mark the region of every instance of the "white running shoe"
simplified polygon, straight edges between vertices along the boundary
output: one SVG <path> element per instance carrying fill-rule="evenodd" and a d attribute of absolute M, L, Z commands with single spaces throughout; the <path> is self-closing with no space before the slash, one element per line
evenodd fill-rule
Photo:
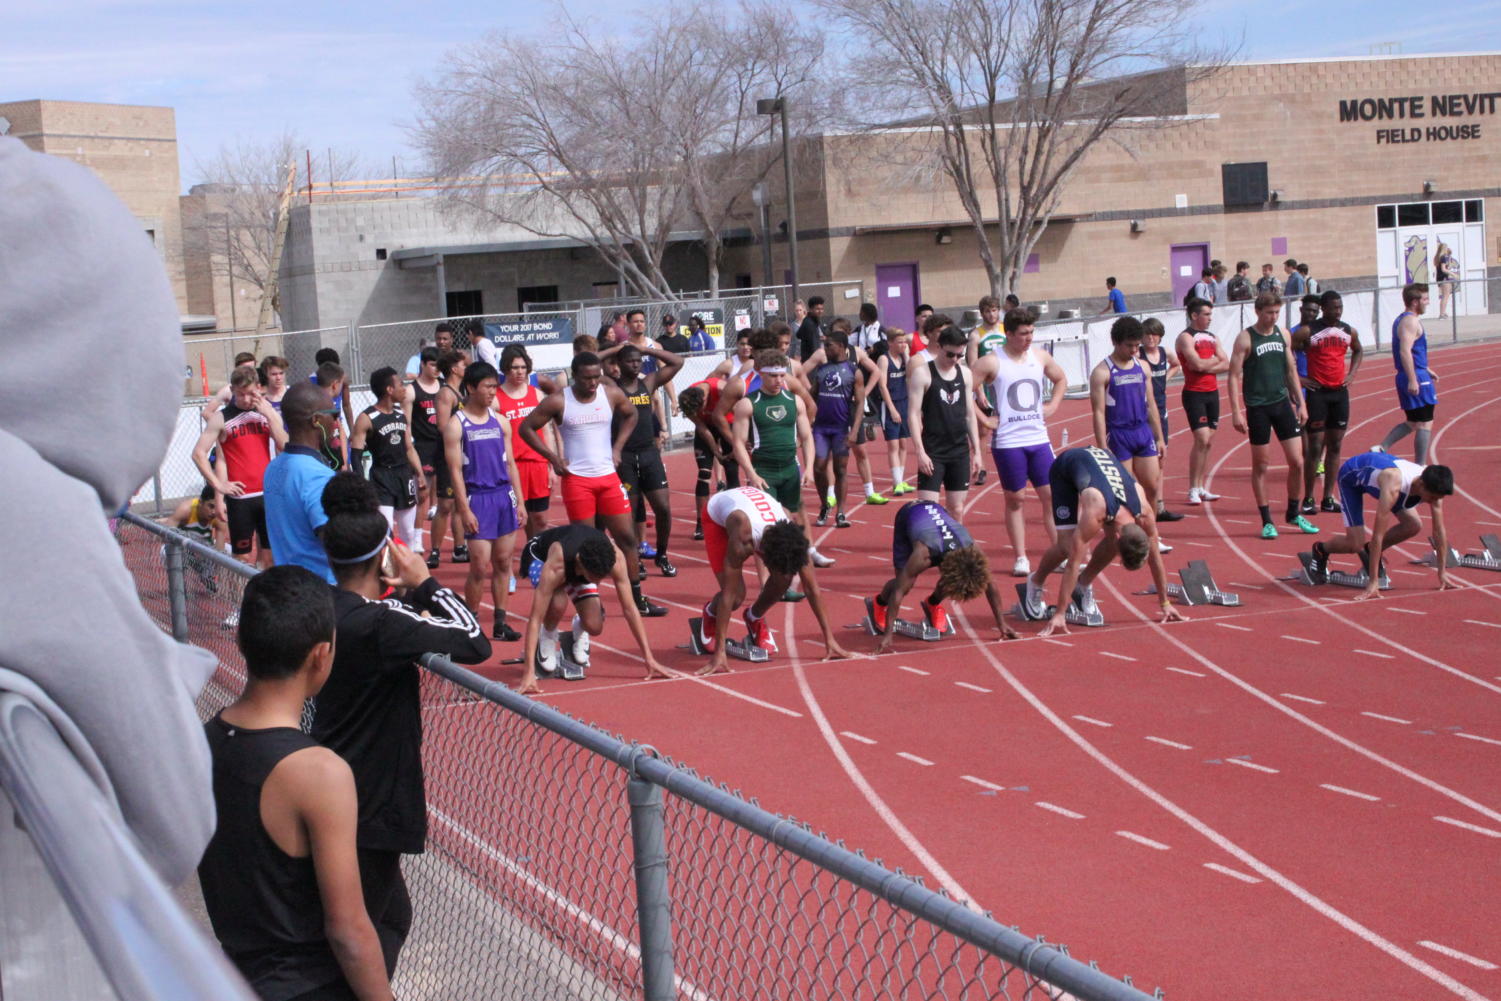
<path fill-rule="evenodd" d="M 1165 554 L 1173 551 L 1173 547 L 1165 542 L 1159 537 L 1158 549 L 1159 553 Z"/>
<path fill-rule="evenodd" d="M 1012 577 L 1030 577 L 1031 567 L 1029 560 L 1024 554 L 1017 557 L 1013 565 L 1012 572 Z"/>
<path fill-rule="evenodd" d="M 558 631 L 543 628 L 540 633 L 537 654 L 537 667 L 538 673 L 551 676 L 556 673 L 559 666 L 559 653 Z"/>
<path fill-rule="evenodd" d="M 1201 488 L 1191 486 L 1188 492 L 1187 503 L 1191 505 L 1199 505 L 1202 503 Z"/>
<path fill-rule="evenodd" d="M 226 628 L 236 628 L 239 623 L 239 610 L 237 609 L 230 612 L 228 616 L 222 620 L 221 625 Z"/>
<path fill-rule="evenodd" d="M 590 647 L 590 635 L 584 628 L 580 617 L 576 615 L 573 621 L 572 629 L 573 643 L 573 661 L 580 666 L 585 668 L 589 667 Z"/>
<path fill-rule="evenodd" d="M 1371 447 L 1368 451 L 1371 453 L 1375 453 L 1380 454 L 1386 451 L 1382 444 L 1378 444 Z"/>
<path fill-rule="evenodd" d="M 1046 617 L 1047 608 L 1043 593 L 1043 588 L 1028 574 L 1025 585 L 1024 609 L 1028 618 L 1034 620 L 1040 620 Z"/>
<path fill-rule="evenodd" d="M 821 553 L 814 547 L 810 547 L 809 554 L 810 560 L 815 567 L 820 568 L 825 568 L 833 566 L 836 562 L 834 558 L 825 555 Z"/>
<path fill-rule="evenodd" d="M 1211 492 L 1207 487 L 1199 488 L 1199 495 L 1202 501 L 1218 501 L 1222 496 Z"/>
<path fill-rule="evenodd" d="M 1079 610 L 1086 615 L 1095 615 L 1099 610 L 1093 594 L 1092 585 L 1076 588 L 1075 593 L 1075 602 Z"/>

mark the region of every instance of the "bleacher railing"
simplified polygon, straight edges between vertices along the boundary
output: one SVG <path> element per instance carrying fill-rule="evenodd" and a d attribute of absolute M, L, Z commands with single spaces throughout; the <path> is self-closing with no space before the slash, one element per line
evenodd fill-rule
<path fill-rule="evenodd" d="M 435 655 L 426 655 L 421 690 L 429 832 L 425 853 L 403 860 L 416 917 L 393 984 L 402 999 L 642 998 L 647 1001 L 821 998 L 846 999 L 986 998 L 1145 1001 L 1148 995 L 1050 946 L 880 864 L 634 743 L 629 743 Z M 254 571 L 177 532 L 129 513 L 119 520 L 117 534 L 146 608 L 166 630 L 217 651 L 222 667 L 198 704 L 205 718 L 233 699 L 244 677 L 230 626 L 243 582 Z"/>

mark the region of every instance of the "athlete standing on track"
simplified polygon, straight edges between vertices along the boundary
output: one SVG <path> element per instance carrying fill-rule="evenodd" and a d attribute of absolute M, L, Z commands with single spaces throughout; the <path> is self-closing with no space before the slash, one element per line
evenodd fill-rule
<path fill-rule="evenodd" d="M 1044 585 L 1047 576 L 1063 565 L 1057 606 L 1049 624 L 1038 635 L 1042 637 L 1068 633 L 1065 612 L 1074 595 L 1079 595 L 1079 608 L 1087 613 L 1097 610 L 1091 584 L 1119 552 L 1123 568 L 1132 572 L 1147 562 L 1162 610 L 1161 623 L 1182 620 L 1168 596 L 1166 575 L 1158 545 L 1155 516 L 1142 488 L 1108 450 L 1096 447 L 1067 449 L 1056 458 L 1050 473 L 1058 536 L 1027 581 L 1024 600 L 1028 617 L 1036 620 L 1045 614 Z M 1089 543 L 1097 534 L 1103 537 L 1090 553 Z"/>
<path fill-rule="evenodd" d="M 508 424 L 511 432 L 510 447 L 520 479 L 515 485 L 523 501 L 526 513 L 523 526 L 528 539 L 546 529 L 554 475 L 546 459 L 526 445 L 518 433 L 519 424 L 540 404 L 542 391 L 531 383 L 532 363 L 524 348 L 513 344 L 505 347 L 500 354 L 503 380 L 495 397 L 495 410 Z M 543 438 L 556 451 L 556 437 L 552 425 L 546 425 Z"/>
<path fill-rule="evenodd" d="M 1056 537 L 1048 473 L 1054 458 L 1045 422 L 1060 408 L 1067 388 L 1065 372 L 1048 352 L 1031 349 L 1037 315 L 1030 310 L 1013 308 L 1004 315 L 1004 338 L 980 357 L 973 367 L 973 381 L 993 399 L 997 416 L 985 422 L 991 427 L 991 450 L 1005 498 L 1007 531 L 1014 550 L 1013 576 L 1026 577 L 1032 569 L 1026 553 L 1023 496 L 1029 480 L 1037 491 L 1044 515 L 1044 526 L 1050 542 Z M 1042 398 L 1046 381 L 1052 384 L 1048 399 Z"/>
<path fill-rule="evenodd" d="M 443 435 L 455 411 L 463 405 L 463 378 L 467 365 L 467 358 L 461 351 L 451 350 L 438 356 L 438 368 L 442 381 L 434 397 L 434 425 L 441 444 L 444 440 Z M 430 570 L 436 568 L 440 560 L 442 545 L 454 515 L 454 495 L 449 466 L 441 450 L 435 461 L 437 512 L 431 523 L 430 551 L 427 563 Z M 455 522 L 453 533 L 455 542 L 451 561 L 456 564 L 469 562 L 469 551 L 460 538 L 460 530 Z"/>
<path fill-rule="evenodd" d="M 1256 323 L 1239 333 L 1233 348 L 1229 378 L 1233 428 L 1242 433 L 1249 433 L 1252 455 L 1251 484 L 1262 521 L 1262 538 L 1277 538 L 1278 532 L 1271 518 L 1265 482 L 1269 462 L 1270 442 L 1273 432 L 1281 443 L 1288 467 L 1286 522 L 1306 534 L 1317 534 L 1319 530 L 1299 513 L 1303 474 L 1301 424 L 1307 415 L 1288 337 L 1276 323 L 1283 302 L 1276 293 L 1260 293 L 1255 300 Z"/>
<path fill-rule="evenodd" d="M 781 504 L 757 487 L 742 487 L 717 493 L 705 509 L 705 544 L 707 559 L 718 584 L 718 592 L 704 605 L 699 640 L 713 654 L 710 662 L 696 673 L 706 676 L 729 670 L 726 642 L 731 618 L 745 596 L 743 565 L 753 557 L 759 558 L 768 573 L 757 598 L 743 615 L 751 643 L 773 653 L 778 649 L 765 616 L 782 597 L 796 575 L 823 634 L 825 661 L 851 656 L 836 640 L 809 558 L 808 540 L 803 528 L 790 520 Z"/>
<path fill-rule="evenodd" d="M 263 498 L 263 477 L 272 457 L 272 446 L 284 449 L 288 438 L 279 413 L 262 397 L 255 368 L 242 365 L 231 374 L 231 401 L 210 416 L 193 452 L 193 461 L 207 482 L 223 497 L 233 554 L 246 563 L 257 563 L 264 569 L 273 563 Z M 209 462 L 209 454 L 217 445 L 218 453 L 213 467 Z M 251 556 L 257 540 L 260 548 L 258 559 Z"/>
<path fill-rule="evenodd" d="M 1308 516 L 1319 512 L 1338 513 L 1342 508 L 1335 498 L 1335 477 L 1328 472 L 1340 470 L 1342 444 L 1350 415 L 1349 388 L 1364 357 L 1358 333 L 1342 320 L 1343 300 L 1337 291 L 1328 290 L 1320 298 L 1322 318 L 1302 325 L 1291 333 L 1294 350 L 1304 352 L 1309 370 L 1303 379 L 1307 411 L 1303 514 Z M 1322 473 L 1324 481 L 1322 505 L 1315 506 L 1314 487 Z"/>
<path fill-rule="evenodd" d="M 1442 465 L 1421 466 L 1383 454 L 1369 453 L 1352 457 L 1339 468 L 1338 477 L 1346 534 L 1313 544 L 1310 574 L 1317 585 L 1326 582 L 1329 556 L 1335 553 L 1363 553 L 1369 583 L 1357 600 L 1379 597 L 1380 578 L 1384 575 L 1381 553 L 1414 537 L 1421 530 L 1421 519 L 1413 509 L 1426 500 L 1430 505 L 1438 590 L 1453 588 L 1447 577 L 1448 542 L 1441 501 L 1454 493 L 1452 470 Z M 1366 540 L 1363 511 L 1364 496 L 1378 500 L 1369 544 Z"/>
<path fill-rule="evenodd" d="M 422 524 L 426 518 L 430 530 L 436 514 L 437 496 L 437 468 L 442 462 L 442 441 L 437 425 L 436 396 L 441 386 L 437 364 L 438 350 L 432 347 L 424 347 L 419 353 L 419 364 L 415 379 L 406 387 L 403 405 L 409 419 L 412 443 L 418 455 L 424 479 L 419 495 L 417 526 L 410 544 L 418 553 L 425 552 Z M 427 564 L 430 570 L 437 566 L 436 557 L 429 557 Z"/>
<path fill-rule="evenodd" d="M 844 496 L 849 452 L 856 438 L 866 393 L 865 383 L 852 356 L 847 334 L 838 329 L 832 329 L 825 335 L 822 347 L 811 355 L 805 367 L 816 398 L 816 411 L 812 426 L 815 455 L 814 479 L 820 502 L 820 510 L 816 523 L 820 527 L 825 526 L 831 507 L 835 512 L 835 524 L 839 529 L 852 527 L 844 512 Z M 833 479 L 828 474 L 832 461 Z"/>
<path fill-rule="evenodd" d="M 940 489 L 947 493 L 945 508 L 962 521 L 971 477 L 980 470 L 980 445 L 975 410 L 972 404 L 973 379 L 969 370 L 961 364 L 968 338 L 947 316 L 936 315 L 928 321 L 938 332 L 932 348 L 937 360 L 910 369 L 908 419 L 915 447 L 919 473 L 916 500 L 940 501 Z"/>
<path fill-rule="evenodd" d="M 1115 320 L 1111 327 L 1112 354 L 1096 366 L 1090 377 L 1091 402 L 1096 445 L 1106 449 L 1123 464 L 1129 462 L 1133 475 L 1144 491 L 1155 516 L 1160 489 L 1161 471 L 1160 457 L 1164 451 L 1164 438 L 1157 407 L 1147 399 L 1151 377 L 1150 370 L 1140 357 L 1144 336 L 1141 321 L 1126 314 Z M 1158 544 L 1161 552 L 1172 551 L 1159 537 Z"/>
<path fill-rule="evenodd" d="M 639 512 L 633 523 L 639 553 L 645 530 L 645 503 L 650 504 L 655 520 L 656 538 L 654 561 L 664 577 L 675 577 L 678 572 L 668 555 L 671 533 L 670 493 L 667 475 L 654 429 L 654 407 L 658 389 L 669 384 L 684 363 L 681 356 L 661 349 L 648 340 L 646 347 L 639 349 L 631 343 L 614 346 L 599 353 L 602 361 L 615 357 L 622 371 L 618 386 L 636 410 L 637 420 L 620 453 L 619 478 L 631 494 L 633 509 Z M 642 377 L 646 355 L 654 362 L 653 371 Z"/>
<path fill-rule="evenodd" d="M 1157 411 L 1162 437 L 1159 461 L 1164 482 L 1159 484 L 1156 502 L 1156 517 L 1159 524 L 1183 520 L 1184 514 L 1167 511 L 1165 501 L 1166 453 L 1170 442 L 1169 419 L 1167 400 L 1167 382 L 1180 368 L 1175 355 L 1162 346 L 1165 330 L 1161 321 L 1154 316 L 1142 321 L 1143 342 L 1139 357 L 1150 373 L 1153 403 Z"/>
<path fill-rule="evenodd" d="M 421 487 L 425 479 L 420 459 L 412 443 L 409 420 L 395 400 L 404 389 L 395 368 L 384 367 L 371 374 L 369 384 L 377 400 L 357 417 L 351 436 L 351 452 L 358 457 L 354 468 L 375 486 L 381 510 L 404 543 L 415 538 L 416 507 Z"/>
<path fill-rule="evenodd" d="M 1177 336 L 1175 352 L 1185 375 L 1181 398 L 1188 426 L 1193 436 L 1189 460 L 1189 480 L 1188 503 L 1194 505 L 1219 499 L 1219 495 L 1210 492 L 1207 487 L 1209 460 L 1213 438 L 1219 422 L 1220 406 L 1218 373 L 1229 371 L 1229 359 L 1217 338 L 1209 329 L 1213 318 L 1213 305 L 1205 299 L 1191 299 L 1186 307 L 1188 327 Z"/>
<path fill-rule="evenodd" d="M 602 523 L 624 555 L 637 610 L 647 618 L 667 615 L 667 608 L 650 603 L 640 592 L 639 561 L 628 494 L 616 471 L 620 463 L 621 452 L 637 421 L 637 409 L 618 387 L 604 383 L 600 357 L 592 352 L 580 352 L 572 359 L 570 384 L 545 398 L 521 424 L 522 440 L 550 463 L 562 478 L 562 496 L 569 521 L 593 526 Z M 538 431 L 549 422 L 557 422 L 567 462 L 541 440 Z M 612 417 L 620 417 L 612 439 Z"/>
<path fill-rule="evenodd" d="M 1428 366 L 1428 348 L 1426 336 L 1420 317 L 1425 313 L 1429 303 L 1429 287 L 1422 283 L 1413 283 L 1403 289 L 1404 312 L 1394 322 L 1392 332 L 1392 350 L 1396 376 L 1395 382 L 1399 405 L 1406 419 L 1391 429 L 1381 443 L 1371 451 L 1386 452 L 1409 433 L 1415 434 L 1415 460 L 1420 465 L 1427 464 L 1434 410 L 1437 401 L 1436 384 L 1438 377 Z"/>

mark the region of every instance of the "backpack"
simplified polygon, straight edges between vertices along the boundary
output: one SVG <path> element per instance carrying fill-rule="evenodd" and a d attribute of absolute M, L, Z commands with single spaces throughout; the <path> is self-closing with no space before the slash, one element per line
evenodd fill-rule
<path fill-rule="evenodd" d="M 1232 301 L 1247 301 L 1253 298 L 1250 281 L 1244 276 L 1237 274 L 1231 278 L 1227 284 L 1227 300 Z"/>

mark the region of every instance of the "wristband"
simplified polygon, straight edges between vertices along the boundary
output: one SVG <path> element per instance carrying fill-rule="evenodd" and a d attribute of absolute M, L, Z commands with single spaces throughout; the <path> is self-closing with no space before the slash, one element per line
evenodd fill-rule
<path fill-rule="evenodd" d="M 1161 607 L 1165 610 L 1171 608 L 1172 604 L 1170 599 L 1163 599 L 1161 602 Z"/>

